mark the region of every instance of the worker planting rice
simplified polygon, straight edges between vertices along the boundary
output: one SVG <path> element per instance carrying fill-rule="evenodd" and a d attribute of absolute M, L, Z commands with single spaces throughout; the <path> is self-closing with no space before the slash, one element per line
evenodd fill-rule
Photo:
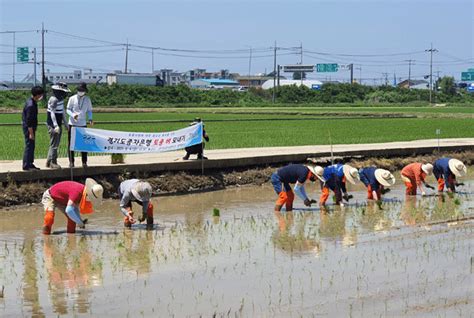
<path fill-rule="evenodd" d="M 417 189 L 419 189 L 422 195 L 426 195 L 423 185 L 428 188 L 435 189 L 425 182 L 426 177 L 433 174 L 433 165 L 428 163 L 424 164 L 415 162 L 417 163 L 412 163 L 404 167 L 401 172 L 401 178 L 404 182 L 406 187 L 406 195 L 417 195 Z"/>
<path fill-rule="evenodd" d="M 130 227 L 136 222 L 132 208 L 132 202 L 136 203 L 142 207 L 142 215 L 139 219 L 139 223 L 146 220 L 148 227 L 152 227 L 154 222 L 153 213 L 153 205 L 150 201 L 152 193 L 152 187 L 148 182 L 144 182 L 137 179 L 131 179 L 122 182 L 119 187 L 120 207 L 121 212 L 124 216 L 124 227 Z"/>
<path fill-rule="evenodd" d="M 392 173 L 387 170 L 374 167 L 367 167 L 359 169 L 359 174 L 361 182 L 367 187 L 367 198 L 370 200 L 381 201 L 383 192 L 386 192 L 387 188 L 394 185 L 396 180 Z"/>
<path fill-rule="evenodd" d="M 438 182 L 438 192 L 442 193 L 445 187 L 450 194 L 456 192 L 456 186 L 461 184 L 457 182 L 456 178 L 465 176 L 467 173 L 467 169 L 463 162 L 457 159 L 448 158 L 444 157 L 439 159 L 435 161 L 433 171 L 434 175 Z"/>
<path fill-rule="evenodd" d="M 337 205 L 344 206 L 344 204 L 342 200 L 349 201 L 350 196 L 347 192 L 346 183 L 348 180 L 351 184 L 355 184 L 360 179 L 358 170 L 354 168 L 349 165 L 345 165 L 338 163 L 324 168 L 323 178 L 325 182 L 321 181 L 321 185 L 322 193 L 320 199 L 320 205 L 323 206 L 325 205 L 330 193 L 330 190 L 334 192 L 335 198 L 335 202 Z"/>

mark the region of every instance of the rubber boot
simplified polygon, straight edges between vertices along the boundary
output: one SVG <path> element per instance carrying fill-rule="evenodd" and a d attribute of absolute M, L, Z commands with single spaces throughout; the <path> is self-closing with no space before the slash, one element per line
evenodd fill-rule
<path fill-rule="evenodd" d="M 44 217 L 43 234 L 48 235 L 50 235 L 54 221 L 54 217 L 55 215 L 54 211 L 46 210 L 45 213 Z"/>
<path fill-rule="evenodd" d="M 152 229 L 154 225 L 153 207 L 153 204 L 150 202 L 148 206 L 147 215 L 146 222 L 147 220 L 147 229 Z"/>
<path fill-rule="evenodd" d="M 69 218 L 68 217 L 67 228 L 67 232 L 68 234 L 72 234 L 76 233 L 76 223 Z"/>
<path fill-rule="evenodd" d="M 124 226 L 128 228 L 131 228 L 132 224 L 129 220 L 130 219 L 126 216 L 125 218 L 124 216 Z M 133 212 L 132 212 L 130 214 L 133 218 Z"/>

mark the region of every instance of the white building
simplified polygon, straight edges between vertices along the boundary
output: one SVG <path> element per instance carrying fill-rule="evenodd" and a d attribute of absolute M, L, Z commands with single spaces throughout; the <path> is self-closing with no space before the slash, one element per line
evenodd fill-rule
<path fill-rule="evenodd" d="M 311 89 L 318 89 L 324 84 L 320 81 L 316 80 L 302 80 L 304 81 L 299 80 L 285 79 L 280 79 L 279 84 L 281 86 L 286 86 L 293 85 L 300 86 L 302 85 L 306 86 Z M 262 86 L 263 89 L 269 89 L 273 88 L 273 79 L 272 79 L 265 81 Z M 276 84 L 278 87 L 278 80 L 276 80 Z"/>

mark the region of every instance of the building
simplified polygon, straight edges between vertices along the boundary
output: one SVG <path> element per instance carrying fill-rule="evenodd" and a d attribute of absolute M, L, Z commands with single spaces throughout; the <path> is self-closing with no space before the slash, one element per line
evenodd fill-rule
<path fill-rule="evenodd" d="M 269 76 L 261 75 L 250 75 L 252 76 L 244 75 L 240 75 L 235 78 L 239 83 L 241 86 L 246 87 L 255 87 L 259 88 L 268 80 L 273 80 L 273 77 Z M 280 80 L 281 82 L 281 78 L 280 76 Z"/>
<path fill-rule="evenodd" d="M 419 89 L 429 89 L 429 82 L 425 80 L 410 80 L 410 82 L 407 80 L 405 80 L 398 83 L 398 87 L 402 88 Z"/>
<path fill-rule="evenodd" d="M 158 73 L 163 81 L 163 84 L 167 86 L 175 86 L 177 85 L 186 83 L 183 73 L 178 72 L 174 71 L 171 69 L 162 69 L 158 71 Z"/>
<path fill-rule="evenodd" d="M 293 85 L 300 86 L 302 85 L 306 86 L 311 89 L 320 89 L 323 84 L 321 81 L 317 80 L 306 80 L 300 81 L 302 80 L 297 80 L 281 79 L 281 77 L 279 81 L 277 80 L 276 82 L 278 86 L 278 81 L 280 86 L 286 86 Z M 272 79 L 265 81 L 262 86 L 263 89 L 269 89 L 273 88 L 273 79 Z"/>
<path fill-rule="evenodd" d="M 227 79 L 196 79 L 192 81 L 189 84 L 191 88 L 204 89 L 236 89 L 240 87 L 240 86 L 239 82 L 233 80 Z"/>
<path fill-rule="evenodd" d="M 77 84 L 83 82 L 90 84 L 96 84 L 105 83 L 107 75 L 106 73 L 96 73 L 91 69 L 85 70 L 84 72 L 80 70 L 75 70 L 71 72 L 52 72 L 48 69 L 45 74 L 46 79 L 51 83 L 62 82 L 69 84 Z"/>
<path fill-rule="evenodd" d="M 107 75 L 107 84 L 110 85 L 116 84 L 121 85 L 134 85 L 155 86 L 163 86 L 163 82 L 159 75 L 154 74 L 150 73 L 112 73 Z"/>

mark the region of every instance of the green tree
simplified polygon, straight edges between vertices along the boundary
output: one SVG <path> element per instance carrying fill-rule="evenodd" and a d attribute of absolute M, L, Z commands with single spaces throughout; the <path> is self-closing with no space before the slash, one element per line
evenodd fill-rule
<path fill-rule="evenodd" d="M 438 82 L 438 86 L 440 90 L 440 92 L 448 96 L 452 96 L 456 95 L 456 87 L 454 78 L 452 77 L 444 76 L 446 77 L 442 77 Z"/>

